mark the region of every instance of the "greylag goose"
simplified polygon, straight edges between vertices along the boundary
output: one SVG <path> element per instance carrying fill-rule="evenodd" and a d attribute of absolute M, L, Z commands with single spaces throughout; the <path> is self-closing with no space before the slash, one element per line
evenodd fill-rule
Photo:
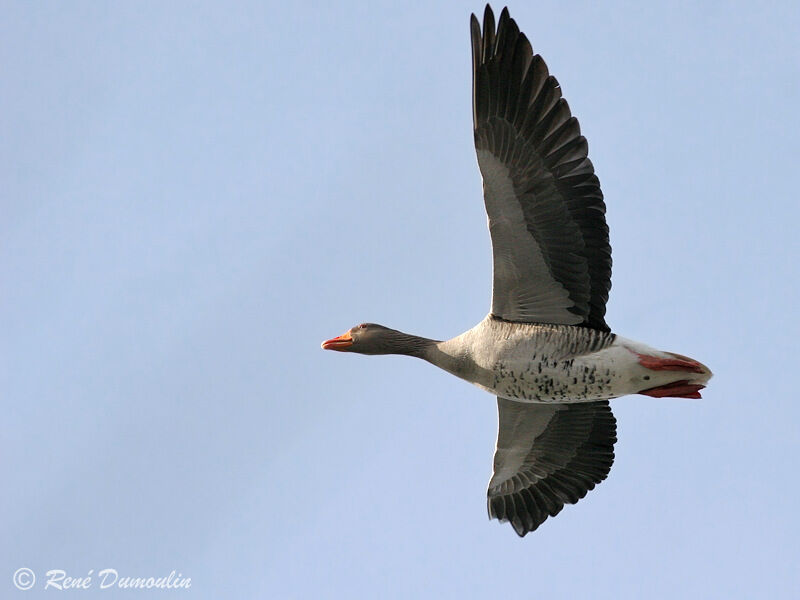
<path fill-rule="evenodd" d="M 557 515 L 567 503 L 574 504 L 606 477 L 613 463 L 617 427 L 608 400 L 633 393 L 659 397 L 698 398 L 712 374 L 706 366 L 688 357 L 658 350 L 612 333 L 604 319 L 610 286 L 611 257 L 603 196 L 576 119 L 572 115 L 558 83 L 505 8 L 496 27 L 493 12 L 487 4 L 482 29 L 474 13 L 471 17 L 474 137 L 493 251 L 493 283 L 490 313 L 472 329 L 447 341 L 433 340 L 365 322 L 322 344 L 323 349 L 372 355 L 397 354 L 418 357 L 497 396 L 499 427 L 488 496 L 489 517 L 510 522 L 519 537 L 537 529 L 548 517 Z"/>

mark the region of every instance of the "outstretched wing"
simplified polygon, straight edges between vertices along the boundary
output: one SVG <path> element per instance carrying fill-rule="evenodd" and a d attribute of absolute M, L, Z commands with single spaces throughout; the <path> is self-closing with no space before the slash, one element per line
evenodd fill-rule
<path fill-rule="evenodd" d="M 498 397 L 499 425 L 497 444 L 494 460 L 494 472 L 488 487 L 488 508 L 490 517 L 511 523 L 518 535 L 523 536 L 536 529 L 548 517 L 557 515 L 566 503 L 574 504 L 596 485 L 606 478 L 614 459 L 613 447 L 616 440 L 616 422 L 607 401 L 566 404 L 544 404 L 522 403 Z"/>
<path fill-rule="evenodd" d="M 493 247 L 493 279 L 492 314 L 505 320 L 587 326 L 608 331 L 604 318 L 610 285 L 611 257 L 603 198 L 577 119 L 572 116 L 556 79 L 550 75 L 542 57 L 533 54 L 530 43 L 504 8 L 496 30 L 492 9 L 487 4 L 482 31 L 474 14 L 471 19 L 474 137 L 484 188 L 484 195 Z"/>

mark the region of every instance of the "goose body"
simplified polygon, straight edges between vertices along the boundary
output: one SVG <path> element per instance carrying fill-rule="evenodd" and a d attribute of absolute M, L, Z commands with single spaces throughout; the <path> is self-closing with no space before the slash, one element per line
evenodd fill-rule
<path fill-rule="evenodd" d="M 645 356 L 671 361 L 677 356 L 610 333 L 588 328 L 559 325 L 514 323 L 502 321 L 489 315 L 472 329 L 450 340 L 436 343 L 423 357 L 427 361 L 497 396 L 521 402 L 542 403 L 573 403 L 612 399 L 684 380 L 697 385 L 705 385 L 711 372 L 698 363 L 697 372 L 666 370 L 655 371 L 642 365 L 640 357 Z"/>
<path fill-rule="evenodd" d="M 605 321 L 606 303 L 611 285 L 611 256 L 602 191 L 588 155 L 588 145 L 562 94 L 558 83 L 504 8 L 496 25 L 492 9 L 486 5 L 482 29 L 474 14 L 470 21 L 473 64 L 473 131 L 493 252 L 492 302 L 490 314 L 473 328 L 447 341 L 433 340 L 365 322 L 322 344 L 323 349 L 370 354 L 401 354 L 420 358 L 498 397 L 498 436 L 487 500 L 490 517 L 510 522 L 518 536 L 526 535 L 605 479 L 613 463 L 616 423 L 607 400 L 630 394 L 663 397 L 701 398 L 699 393 L 711 377 L 711 371 L 695 359 L 655 349 L 612 333 Z"/>

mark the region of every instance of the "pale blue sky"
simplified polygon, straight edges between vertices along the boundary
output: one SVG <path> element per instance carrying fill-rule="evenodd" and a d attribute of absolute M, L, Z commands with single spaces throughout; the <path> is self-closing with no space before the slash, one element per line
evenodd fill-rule
<path fill-rule="evenodd" d="M 524 539 L 486 516 L 485 496 L 496 429 L 495 399 L 475 388 L 409 358 L 350 356 L 321 351 L 318 343 L 366 319 L 438 339 L 456 335 L 482 319 L 489 306 L 490 250 L 471 135 L 469 14 L 484 9 L 478 2 L 376 3 L 4 3 L 0 25 L 0 207 L 3 423 L 0 427 L 0 597 L 36 598 L 43 589 L 19 593 L 10 582 L 16 568 L 63 569 L 77 577 L 109 566 L 133 577 L 167 575 L 173 568 L 190 577 L 196 598 L 677 598 L 788 598 L 800 596 L 797 352 L 798 107 L 800 103 L 800 11 L 796 3 L 611 3 L 517 2 L 510 11 L 559 80 L 586 137 L 605 194 L 614 252 L 614 284 L 606 318 L 617 333 L 700 359 L 717 373 L 701 401 L 632 397 L 614 401 L 619 440 L 609 480 Z"/>

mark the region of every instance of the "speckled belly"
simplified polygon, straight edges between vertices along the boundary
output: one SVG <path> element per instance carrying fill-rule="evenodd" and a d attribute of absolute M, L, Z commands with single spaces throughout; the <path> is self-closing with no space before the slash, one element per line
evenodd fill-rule
<path fill-rule="evenodd" d="M 637 342 L 618 337 L 612 345 L 598 351 L 573 357 L 554 358 L 535 352 L 521 359 L 518 351 L 514 353 L 513 358 L 496 358 L 488 369 L 491 373 L 490 384 L 481 386 L 499 396 L 523 401 L 568 403 L 593 401 L 614 398 L 634 393 L 681 378 L 686 378 L 686 374 L 673 371 L 656 372 L 645 368 L 638 363 L 637 351 L 658 355 L 664 354 Z"/>
<path fill-rule="evenodd" d="M 611 398 L 630 393 L 632 389 L 624 377 L 614 369 L 616 361 L 597 360 L 610 357 L 601 354 L 563 360 L 543 358 L 532 356 L 530 361 L 498 361 L 492 366 L 493 381 L 491 386 L 487 386 L 491 392 L 506 398 L 538 402 L 556 402 L 560 403 L 592 401 Z"/>

